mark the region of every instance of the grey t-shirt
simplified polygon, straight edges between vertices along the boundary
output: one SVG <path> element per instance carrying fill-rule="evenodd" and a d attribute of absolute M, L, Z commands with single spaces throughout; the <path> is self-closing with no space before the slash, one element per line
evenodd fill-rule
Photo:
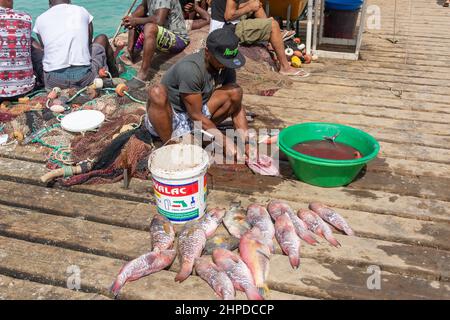
<path fill-rule="evenodd" d="M 162 9 L 168 9 L 170 10 L 166 21 L 163 27 L 182 37 L 186 40 L 189 40 L 188 33 L 186 27 L 183 12 L 179 0 L 147 0 L 148 16 L 153 16 L 157 10 Z"/>
<path fill-rule="evenodd" d="M 208 72 L 205 60 L 205 52 L 203 48 L 197 53 L 189 55 L 185 57 L 169 69 L 162 78 L 161 83 L 168 88 L 169 100 L 171 105 L 176 112 L 188 112 L 181 98 L 181 94 L 202 94 L 203 105 L 207 104 L 213 93 L 216 88 L 222 85 L 230 84 L 236 82 L 236 71 L 232 69 L 225 69 L 220 73 L 212 74 Z"/>

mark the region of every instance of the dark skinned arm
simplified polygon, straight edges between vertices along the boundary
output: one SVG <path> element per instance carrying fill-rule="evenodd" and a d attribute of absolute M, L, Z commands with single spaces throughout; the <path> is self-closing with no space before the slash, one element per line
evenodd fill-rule
<path fill-rule="evenodd" d="M 38 39 L 42 49 L 44 49 L 44 44 L 42 39 L 40 35 L 41 34 L 37 34 Z"/>
<path fill-rule="evenodd" d="M 206 10 L 205 10 L 200 6 L 196 4 L 194 8 L 195 12 L 200 16 L 200 19 L 198 19 L 194 20 L 192 26 L 192 30 L 195 30 L 200 29 L 210 24 L 210 16 Z"/>
<path fill-rule="evenodd" d="M 257 0 L 251 0 L 247 2 L 240 5 L 237 4 L 235 0 L 227 0 L 226 8 L 224 17 L 226 21 L 231 21 L 236 20 L 243 16 L 248 14 L 253 13 L 259 10 L 261 6 L 261 3 Z"/>
<path fill-rule="evenodd" d="M 89 25 L 89 33 L 88 35 L 89 39 L 88 37 L 89 41 L 89 46 L 93 43 L 93 39 L 94 29 L 92 21 Z"/>
<path fill-rule="evenodd" d="M 202 113 L 202 109 L 203 103 L 201 94 L 181 94 L 181 97 L 186 107 L 188 115 L 192 121 L 200 121 L 202 124 L 202 129 L 214 135 L 216 143 L 223 141 L 222 147 L 226 148 L 227 154 L 232 155 L 234 158 L 236 154 L 236 148 L 233 141 L 230 140 L 218 130 L 214 122 L 209 119 Z"/>
<path fill-rule="evenodd" d="M 148 17 L 135 17 L 131 16 L 123 18 L 124 25 L 125 27 L 130 29 L 135 27 L 139 25 L 144 25 L 148 23 L 154 23 L 160 26 L 164 25 L 167 19 L 170 10 L 166 8 L 164 8 L 156 10 L 155 15 Z"/>

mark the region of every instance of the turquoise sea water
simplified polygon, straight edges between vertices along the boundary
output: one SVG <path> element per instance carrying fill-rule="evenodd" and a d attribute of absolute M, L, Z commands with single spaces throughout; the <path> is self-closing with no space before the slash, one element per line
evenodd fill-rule
<path fill-rule="evenodd" d="M 96 35 L 104 33 L 111 37 L 113 36 L 121 19 L 131 5 L 134 0 L 72 0 L 72 3 L 86 8 L 94 17 L 94 32 Z M 49 0 L 14 0 L 14 7 L 19 10 L 25 11 L 32 15 L 33 19 L 35 19 L 41 14 L 49 8 L 48 4 Z"/>

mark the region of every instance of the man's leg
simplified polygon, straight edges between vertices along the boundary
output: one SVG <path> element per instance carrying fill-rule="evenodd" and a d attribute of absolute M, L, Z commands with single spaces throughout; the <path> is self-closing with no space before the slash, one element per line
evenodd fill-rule
<path fill-rule="evenodd" d="M 135 64 L 138 57 L 138 55 L 135 51 L 135 47 L 138 37 L 140 33 L 140 28 L 136 27 L 135 29 L 130 29 L 128 33 L 128 41 L 127 50 L 130 62 Z M 144 6 L 141 3 L 132 14 L 131 17 L 141 18 L 146 16 L 146 14 Z"/>
<path fill-rule="evenodd" d="M 286 57 L 284 43 L 281 32 L 280 27 L 278 23 L 275 19 L 272 19 L 272 30 L 270 36 L 269 42 L 270 42 L 275 52 L 280 63 L 280 73 L 286 75 L 308 75 L 303 70 L 299 70 L 292 67 Z"/>
<path fill-rule="evenodd" d="M 173 112 L 168 99 L 168 92 L 166 87 L 162 84 L 158 84 L 153 87 L 149 88 L 148 92 L 149 98 L 147 105 L 147 111 L 148 119 L 152 125 L 154 129 L 163 142 L 165 143 L 171 139 L 173 130 L 172 124 Z"/>
<path fill-rule="evenodd" d="M 105 48 L 107 63 L 109 70 L 109 71 L 113 77 L 117 77 L 119 76 L 119 72 L 116 63 L 115 58 L 115 54 L 113 49 L 111 46 L 107 36 L 105 35 L 99 35 L 94 39 L 94 43 L 100 44 L 101 46 Z"/>
<path fill-rule="evenodd" d="M 137 75 L 137 79 L 144 81 L 147 79 L 148 73 L 150 69 L 152 59 L 156 50 L 157 43 L 158 29 L 158 25 L 153 23 L 149 23 L 144 26 L 144 35 L 145 39 L 144 41 L 143 58 L 142 65 Z"/>
<path fill-rule="evenodd" d="M 34 75 L 35 75 L 37 80 L 36 83 L 35 89 L 39 88 L 44 87 L 44 80 L 43 59 L 44 53 L 41 46 L 40 45 L 36 40 L 32 38 L 31 55 L 33 67 Z"/>

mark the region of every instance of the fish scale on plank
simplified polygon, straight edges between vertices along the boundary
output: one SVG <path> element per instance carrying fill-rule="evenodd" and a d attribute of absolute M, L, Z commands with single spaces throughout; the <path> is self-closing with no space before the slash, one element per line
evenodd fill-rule
<path fill-rule="evenodd" d="M 294 226 L 296 232 L 299 237 L 303 240 L 309 244 L 314 245 L 317 243 L 313 233 L 309 230 L 307 225 L 298 217 L 292 209 L 286 202 L 279 200 L 272 200 L 268 205 L 267 209 L 272 218 L 275 220 L 284 213 L 288 214 L 288 215 L 292 222 Z"/>
<path fill-rule="evenodd" d="M 129 262 L 122 267 L 116 279 L 111 288 L 111 291 L 116 298 L 118 296 L 122 287 L 128 282 L 134 281 L 139 279 L 143 277 L 160 271 L 170 266 L 173 262 L 176 256 L 176 250 L 165 250 L 158 252 L 150 252 L 143 255 Z"/>
<path fill-rule="evenodd" d="M 173 226 L 171 222 L 165 217 L 157 213 L 152 220 L 150 227 L 150 232 L 152 243 L 152 251 L 161 251 L 166 250 L 172 248 L 175 237 L 175 231 Z"/>
<path fill-rule="evenodd" d="M 214 263 L 210 259 L 205 257 L 195 259 L 195 269 L 197 274 L 205 281 L 206 281 L 219 297 L 224 300 L 235 300 L 235 291 L 233 283 L 227 275 L 225 271 L 223 271 Z"/>
<path fill-rule="evenodd" d="M 197 222 L 190 222 L 185 225 L 179 236 L 178 246 L 178 250 L 180 262 L 180 269 L 179 273 L 175 276 L 175 281 L 182 282 L 188 278 L 191 274 L 194 266 L 195 259 L 201 256 L 203 250 L 205 246 L 206 241 L 206 237 L 205 233 L 201 227 Z"/>
<path fill-rule="evenodd" d="M 260 294 L 256 288 L 253 276 L 249 268 L 240 257 L 236 254 L 228 250 L 219 248 L 214 250 L 212 255 L 214 263 L 222 270 L 225 272 L 232 282 L 236 290 L 243 291 L 246 295 L 249 300 L 263 300 L 264 298 Z"/>
<path fill-rule="evenodd" d="M 269 291 L 266 281 L 269 275 L 270 258 L 271 254 L 270 248 L 267 245 L 262 232 L 259 228 L 254 227 L 246 233 L 240 240 L 239 252 L 241 257 L 252 273 L 257 288 L 260 295 L 265 296 Z"/>
<path fill-rule="evenodd" d="M 316 234 L 323 237 L 332 245 L 336 247 L 341 246 L 339 242 L 334 238 L 331 228 L 313 211 L 304 209 L 299 209 L 298 214 L 299 218 L 305 222 L 309 229 Z"/>
<path fill-rule="evenodd" d="M 300 239 L 297 235 L 293 224 L 287 213 L 285 213 L 279 216 L 278 216 L 275 222 L 275 230 L 276 238 L 285 254 L 288 255 L 291 266 L 295 269 L 299 268 L 300 262 Z"/>
<path fill-rule="evenodd" d="M 271 218 L 266 208 L 258 204 L 251 204 L 247 210 L 247 220 L 252 227 L 257 227 L 261 233 L 265 243 L 269 248 L 272 253 L 274 252 L 274 243 L 273 243 L 275 235 L 275 228 Z"/>
<path fill-rule="evenodd" d="M 309 204 L 309 209 L 313 211 L 318 214 L 321 218 L 332 225 L 339 230 L 343 231 L 345 233 L 350 236 L 354 236 L 354 232 L 348 224 L 345 219 L 334 210 L 318 202 L 314 202 Z"/>

